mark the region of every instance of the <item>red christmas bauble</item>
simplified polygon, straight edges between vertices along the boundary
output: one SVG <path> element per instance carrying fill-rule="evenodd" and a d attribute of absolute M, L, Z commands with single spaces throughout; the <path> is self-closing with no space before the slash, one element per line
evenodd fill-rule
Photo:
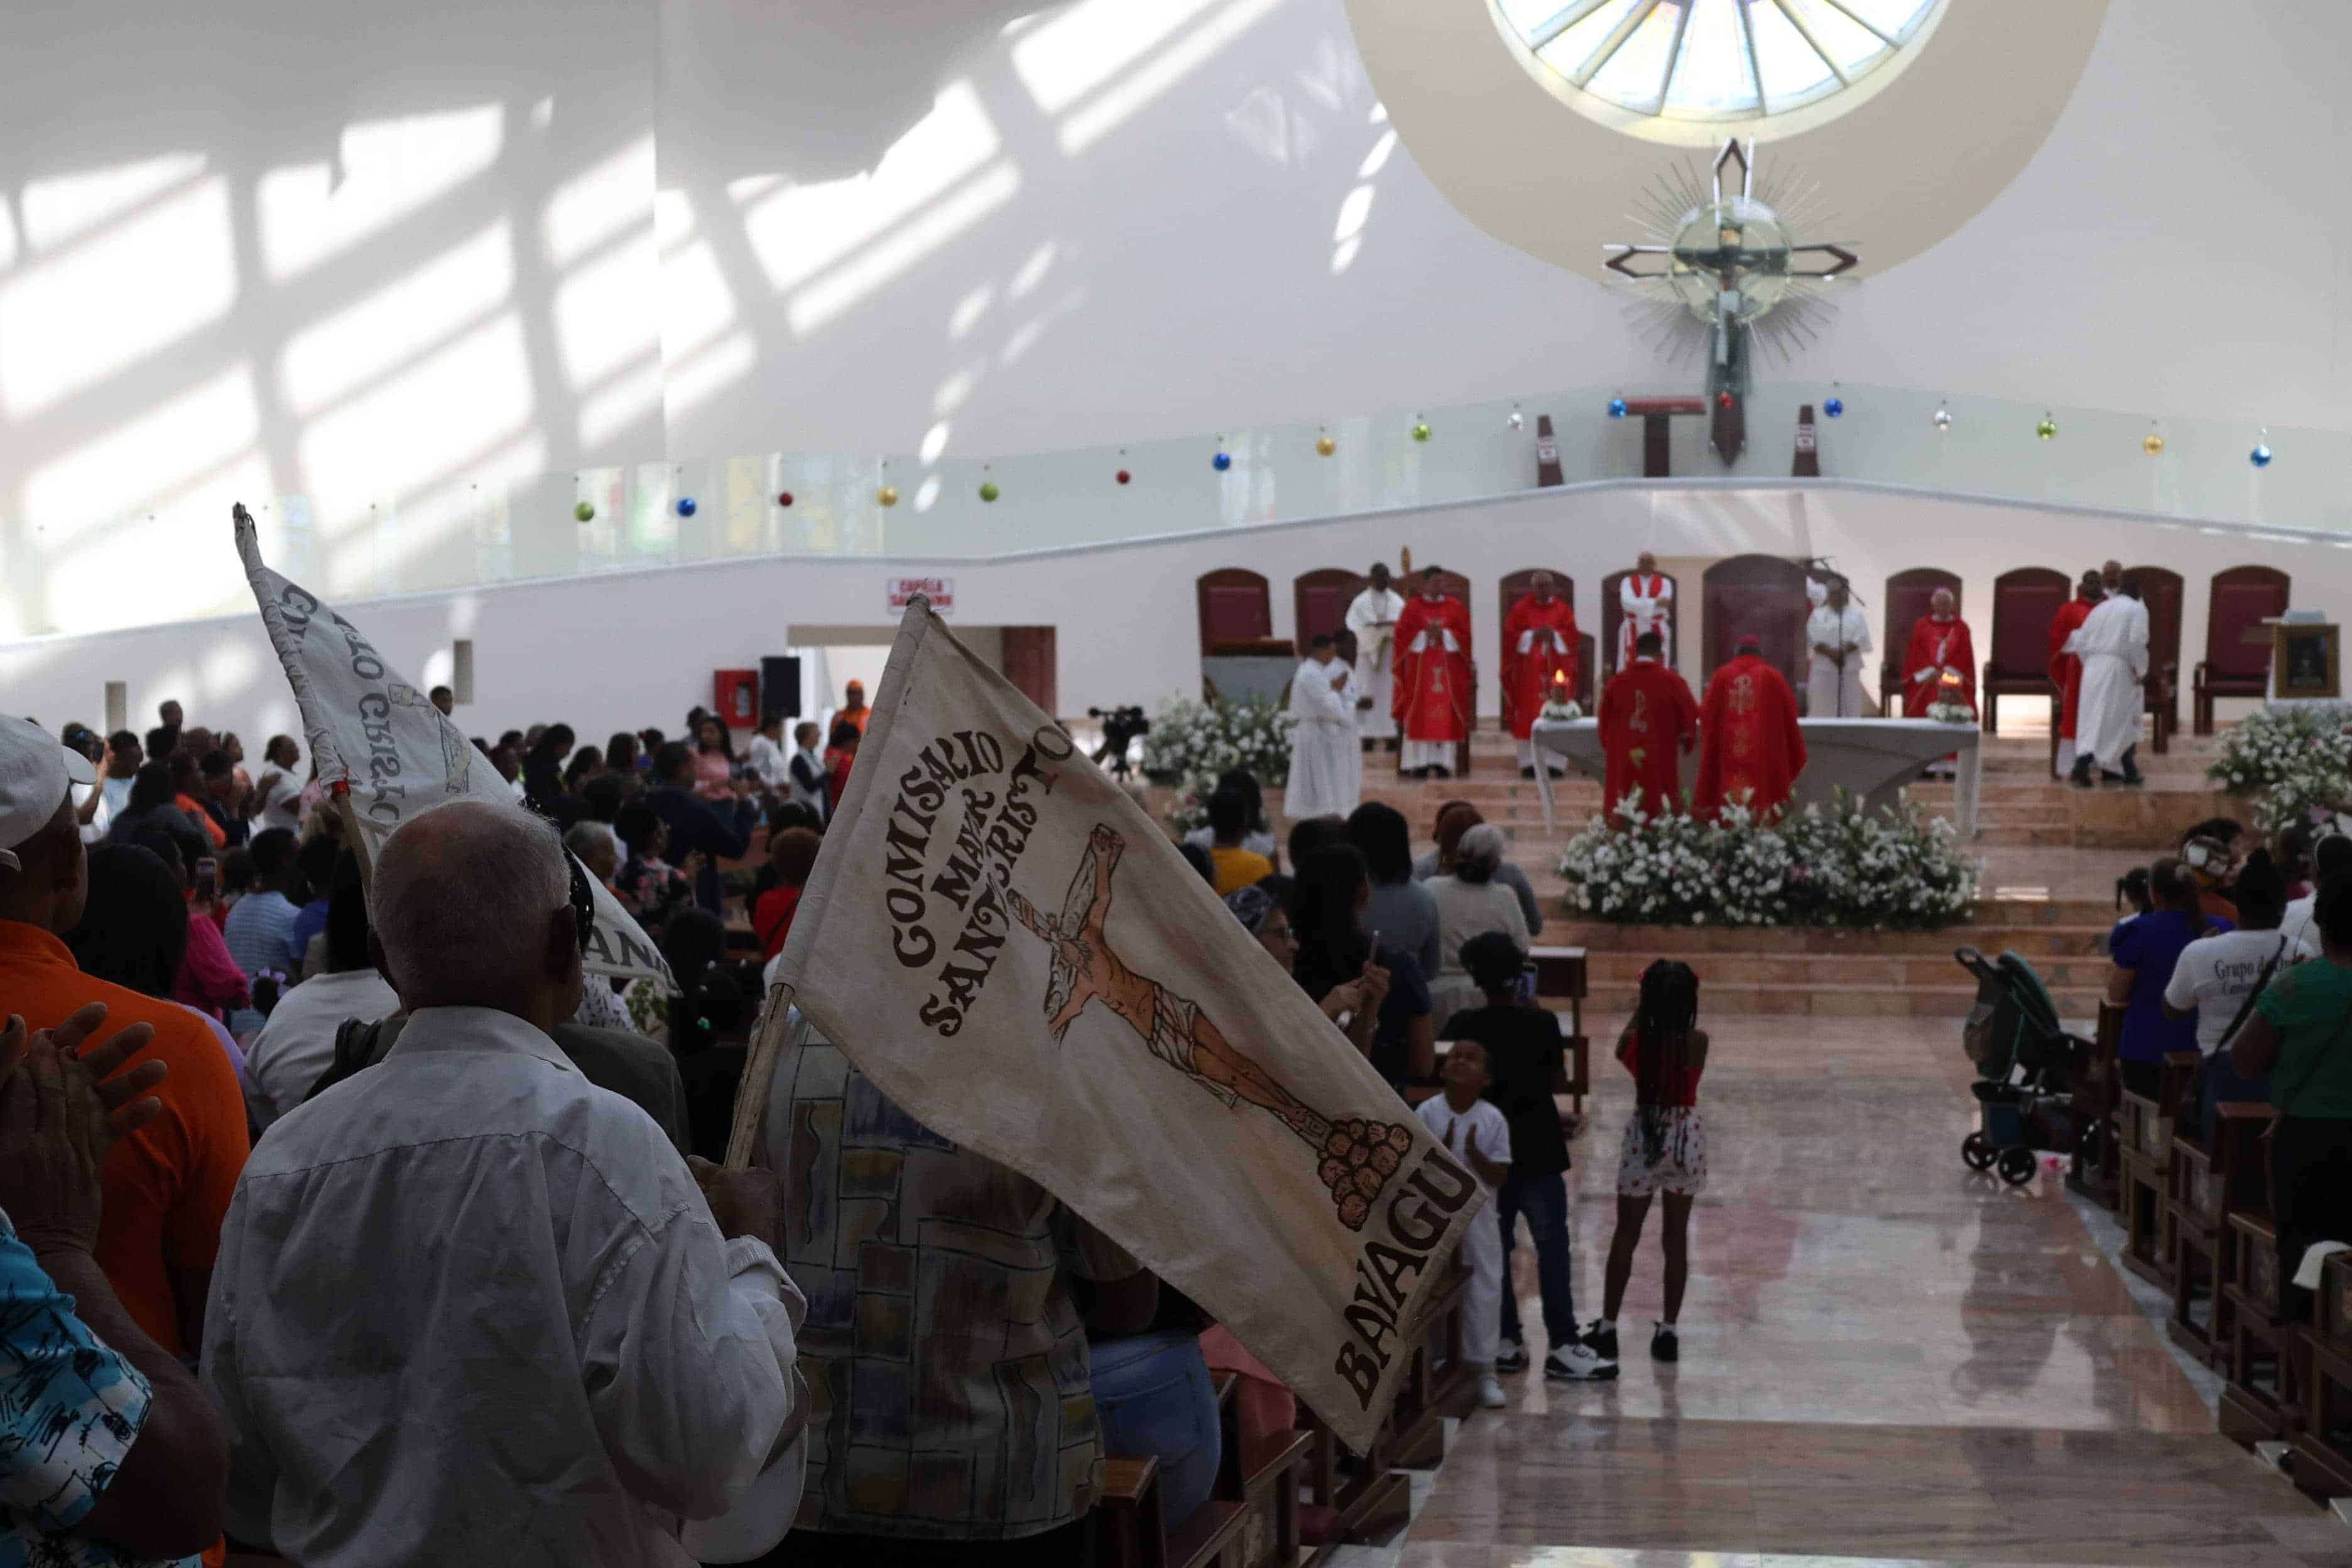
<path fill-rule="evenodd" d="M 1733 406 L 1733 395 L 1727 392 L 1718 393 L 1717 403 L 1719 407 L 1727 410 Z"/>
<path fill-rule="evenodd" d="M 1123 486 L 1131 483 L 1131 474 L 1127 469 L 1121 469 L 1117 472 L 1116 478 L 1117 483 Z"/>
<path fill-rule="evenodd" d="M 788 508 L 793 505 L 794 498 L 792 492 L 784 491 L 780 493 L 777 499 L 779 506 Z"/>

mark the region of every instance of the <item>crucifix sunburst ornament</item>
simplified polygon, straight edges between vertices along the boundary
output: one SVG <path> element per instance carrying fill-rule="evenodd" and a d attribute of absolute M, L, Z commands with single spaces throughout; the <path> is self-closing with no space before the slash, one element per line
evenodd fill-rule
<path fill-rule="evenodd" d="M 1758 186 L 1753 143 L 1729 139 L 1713 161 L 1711 195 L 1694 170 L 1681 166 L 1647 190 L 1641 219 L 1648 224 L 1653 243 L 1609 245 L 1606 266 L 1641 286 L 1661 345 L 1685 352 L 1704 343 L 1708 357 L 1707 398 L 1712 444 L 1727 467 L 1745 445 L 1745 406 L 1750 386 L 1751 340 L 1762 330 L 1769 345 L 1783 352 L 1790 342 L 1811 342 L 1817 318 L 1830 308 L 1821 295 L 1830 282 L 1858 265 L 1860 257 L 1845 244 L 1799 241 L 1796 237 L 1820 217 L 1818 187 Z M 1663 271 L 1636 270 L 1636 258 L 1662 258 Z M 1800 267 L 1799 257 L 1825 257 L 1828 266 Z"/>

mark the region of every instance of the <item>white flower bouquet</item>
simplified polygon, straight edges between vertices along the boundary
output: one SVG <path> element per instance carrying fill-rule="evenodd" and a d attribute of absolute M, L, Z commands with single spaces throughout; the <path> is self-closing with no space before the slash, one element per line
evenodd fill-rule
<path fill-rule="evenodd" d="M 1286 784 L 1292 753 L 1293 720 L 1284 709 L 1257 700 L 1204 701 L 1176 698 L 1153 715 L 1141 764 L 1147 777 L 1179 792 L 1168 819 L 1181 833 L 1206 822 L 1206 805 L 1220 775 L 1234 768 L 1248 771 L 1268 793 Z"/>
<path fill-rule="evenodd" d="M 2342 710 L 2324 708 L 2283 708 L 2261 710 L 2230 732 L 2221 754 L 2209 767 L 2208 776 L 2227 793 L 2252 802 L 2257 826 L 2266 832 L 2332 815 L 2334 805 L 2352 795 L 2352 733 Z"/>
<path fill-rule="evenodd" d="M 1729 807 L 1712 824 L 1682 812 L 1650 819 L 1631 809 L 1622 824 L 1599 817 L 1568 845 L 1559 869 L 1569 885 L 1571 910 L 1613 923 L 1937 928 L 1967 921 L 1976 900 L 1979 866 L 1958 854 L 1948 823 L 1924 821 L 1915 813 L 1868 813 L 1843 791 L 1834 805 L 1759 826 L 1743 807 Z"/>

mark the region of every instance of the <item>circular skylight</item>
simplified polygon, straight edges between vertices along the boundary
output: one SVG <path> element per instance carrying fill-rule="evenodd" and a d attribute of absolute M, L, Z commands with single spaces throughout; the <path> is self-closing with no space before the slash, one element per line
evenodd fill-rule
<path fill-rule="evenodd" d="M 1507 26 L 1549 71 L 1570 87 L 1638 115 L 1670 120 L 1717 121 L 1752 120 L 1801 108 L 1850 88 L 1898 56 L 1936 9 L 1940 0 L 1494 0 Z"/>

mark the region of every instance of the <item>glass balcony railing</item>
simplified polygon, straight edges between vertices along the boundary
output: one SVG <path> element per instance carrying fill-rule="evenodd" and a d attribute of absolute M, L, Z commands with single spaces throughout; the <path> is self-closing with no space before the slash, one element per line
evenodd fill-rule
<path fill-rule="evenodd" d="M 360 511 L 325 517 L 303 498 L 191 494 L 134 518 L 16 531 L 32 569 L 11 560 L 0 595 L 0 638 L 168 622 L 250 607 L 229 541 L 228 501 L 242 498 L 255 509 L 271 563 L 336 602 L 757 557 L 842 556 L 947 562 L 1510 497 L 1537 487 L 1538 416 L 1549 415 L 1566 482 L 1643 482 L 1643 421 L 1609 416 L 1612 395 L 1692 391 L 1662 375 L 1655 384 L 1232 431 L 1188 438 L 992 458 L 783 454 L 566 472 L 377 501 Z M 1759 385 L 1749 401 L 1747 453 L 1727 469 L 1708 448 L 1705 416 L 1671 420 L 1673 483 L 1757 483 L 1790 476 L 1799 405 L 1841 399 L 1843 416 L 1817 419 L 1822 476 L 1963 496 L 2267 531 L 2352 533 L 2352 432 L 2244 426 L 1859 385 L 1788 383 Z M 2249 457 L 2259 443 L 2273 455 L 2265 468 Z"/>

